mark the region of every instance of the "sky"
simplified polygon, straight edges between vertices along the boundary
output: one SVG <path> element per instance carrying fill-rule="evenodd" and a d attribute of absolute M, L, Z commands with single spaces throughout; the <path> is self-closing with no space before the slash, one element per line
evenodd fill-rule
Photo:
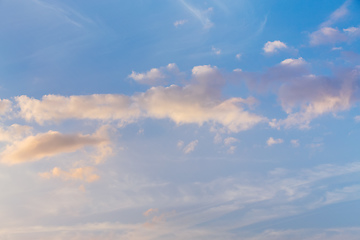
<path fill-rule="evenodd" d="M 0 0 L 0 239 L 109 240 L 203 240 L 269 240 L 302 239 L 356 240 L 360 234 L 360 110 L 360 0 L 291 0 L 238 0 L 162 0 L 105 1 L 41 0 Z"/>

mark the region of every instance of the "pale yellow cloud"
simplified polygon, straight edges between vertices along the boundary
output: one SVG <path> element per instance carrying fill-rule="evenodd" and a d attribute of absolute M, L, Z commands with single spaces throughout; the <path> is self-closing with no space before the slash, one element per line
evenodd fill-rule
<path fill-rule="evenodd" d="M 63 134 L 59 132 L 53 131 L 49 131 L 49 132 L 37 134 L 37 135 L 27 137 L 22 140 L 13 142 L 11 145 L 6 146 L 5 150 L 0 155 L 2 163 L 9 164 L 17 164 L 27 162 L 31 162 L 39 160 L 43 158 L 48 157 L 54 156 L 61 153 L 66 153 L 73 152 L 82 148 L 86 146 L 97 146 L 103 143 L 109 141 L 105 138 L 100 136 L 94 135 L 70 134 Z"/>
<path fill-rule="evenodd" d="M 12 106 L 12 102 L 10 100 L 6 99 L 0 99 L 0 115 L 3 115 L 9 112 L 10 111 L 11 111 Z"/>
<path fill-rule="evenodd" d="M 7 142 L 11 142 L 17 140 L 19 140 L 25 136 L 30 134 L 32 129 L 32 127 L 24 125 L 14 124 L 13 124 L 10 126 L 5 128 L 1 128 L 0 126 L 0 141 Z"/>
<path fill-rule="evenodd" d="M 41 124 L 47 121 L 54 122 L 69 119 L 88 119 L 108 121 L 118 121 L 122 123 L 127 123 L 136 121 L 140 118 L 170 119 L 177 124 L 196 124 L 201 125 L 205 123 L 215 124 L 219 124 L 226 128 L 228 131 L 235 132 L 246 130 L 267 119 L 260 116 L 249 112 L 244 108 L 252 105 L 256 102 L 254 98 L 250 97 L 246 99 L 240 98 L 232 98 L 223 100 L 221 93 L 221 89 L 225 84 L 225 80 L 218 69 L 209 65 L 197 66 L 192 69 L 192 74 L 190 83 L 184 86 L 172 85 L 168 87 L 159 86 L 151 88 L 145 92 L 136 94 L 132 96 L 128 96 L 112 94 L 99 94 L 84 96 L 72 96 L 68 97 L 55 95 L 46 95 L 40 100 L 22 96 L 15 98 L 20 109 L 20 116 L 29 121 L 33 120 Z M 169 64 L 166 69 L 174 69 L 176 66 Z"/>
<path fill-rule="evenodd" d="M 71 96 L 67 97 L 58 95 L 44 95 L 41 100 L 30 98 L 24 95 L 15 98 L 20 109 L 19 115 L 28 121 L 34 120 L 40 124 L 44 123 L 46 121 L 54 121 L 54 122 L 67 119 L 84 119 L 107 120 L 119 120 L 127 122 L 130 122 L 139 117 L 140 113 L 139 108 L 133 105 L 134 104 L 129 97 L 123 95 L 113 94 L 92 94 L 94 95 Z"/>
<path fill-rule="evenodd" d="M 88 182 L 90 183 L 96 181 L 100 179 L 100 177 L 96 174 L 94 172 L 96 169 L 93 167 L 83 167 L 71 169 L 69 171 L 65 171 L 57 167 L 53 168 L 52 170 L 53 171 L 40 173 L 39 174 L 40 177 L 48 179 L 53 178 L 60 178 L 65 181 L 70 180 L 78 180 Z"/>

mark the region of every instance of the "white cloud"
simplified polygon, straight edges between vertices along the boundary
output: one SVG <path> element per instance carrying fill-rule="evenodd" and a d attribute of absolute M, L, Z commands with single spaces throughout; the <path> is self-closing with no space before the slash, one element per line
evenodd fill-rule
<path fill-rule="evenodd" d="M 310 34 L 310 44 L 314 46 L 324 44 L 336 44 L 334 43 L 344 42 L 348 40 L 348 37 L 342 32 L 337 29 L 329 27 L 324 27 Z"/>
<path fill-rule="evenodd" d="M 178 20 L 174 22 L 174 26 L 177 27 L 181 25 L 183 25 L 189 21 L 187 20 Z"/>
<path fill-rule="evenodd" d="M 283 139 L 278 138 L 280 139 L 275 139 L 271 137 L 266 141 L 268 142 L 266 142 L 268 146 L 273 146 L 271 145 L 279 144 L 283 143 Z"/>
<path fill-rule="evenodd" d="M 157 85 L 165 83 L 165 80 L 171 76 L 169 75 L 175 75 L 179 73 L 179 71 L 175 63 L 171 63 L 167 65 L 168 66 L 157 68 L 153 68 L 147 72 L 145 73 L 138 73 L 134 71 L 132 71 L 132 72 L 128 77 L 133 79 L 137 82 L 141 84 L 150 85 Z"/>
<path fill-rule="evenodd" d="M 286 44 L 280 41 L 277 40 L 272 42 L 270 41 L 269 41 L 265 44 L 263 49 L 265 53 L 275 53 L 279 50 L 281 49 L 285 49 L 288 48 Z"/>
<path fill-rule="evenodd" d="M 221 49 L 215 48 L 213 45 L 212 47 L 212 52 L 217 55 L 220 55 L 221 53 Z"/>
<path fill-rule="evenodd" d="M 240 60 L 242 56 L 242 55 L 243 54 L 239 53 L 235 55 L 236 59 Z"/>
<path fill-rule="evenodd" d="M 293 147 L 299 147 L 300 145 L 299 140 L 298 139 L 295 139 L 291 140 L 291 143 Z"/>
<path fill-rule="evenodd" d="M 298 66 L 306 64 L 306 61 L 301 57 L 297 59 L 293 59 L 291 58 L 283 60 L 280 64 L 282 65 L 291 66 Z"/>
<path fill-rule="evenodd" d="M 188 154 L 195 150 L 196 145 L 197 147 L 198 141 L 199 140 L 195 140 L 189 143 L 189 144 L 184 147 L 183 152 L 186 154 Z"/>

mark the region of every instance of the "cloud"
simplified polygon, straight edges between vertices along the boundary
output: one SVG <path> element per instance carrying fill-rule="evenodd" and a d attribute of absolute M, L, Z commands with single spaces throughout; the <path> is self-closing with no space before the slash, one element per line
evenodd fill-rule
<path fill-rule="evenodd" d="M 351 3 L 351 0 L 347 0 L 337 9 L 330 15 L 329 19 L 321 24 L 321 27 L 327 27 L 332 25 L 336 23 L 340 20 L 344 18 L 345 16 L 349 14 L 349 12 L 348 8 Z"/>
<path fill-rule="evenodd" d="M 299 140 L 298 139 L 294 139 L 290 141 L 293 147 L 299 147 L 300 145 Z"/>
<path fill-rule="evenodd" d="M 347 41 L 348 39 L 347 35 L 337 29 L 330 27 L 324 27 L 310 34 L 310 45 L 317 46 L 315 45 L 329 44 L 333 44 Z"/>
<path fill-rule="evenodd" d="M 189 21 L 187 20 L 178 20 L 174 22 L 174 26 L 177 27 L 181 25 L 183 25 Z"/>
<path fill-rule="evenodd" d="M 177 143 L 177 147 L 180 149 L 183 147 L 184 143 L 182 140 L 179 140 Z"/>
<path fill-rule="evenodd" d="M 10 100 L 6 99 L 0 99 L 0 115 L 4 115 L 6 114 L 12 110 L 12 102 Z"/>
<path fill-rule="evenodd" d="M 16 141 L 10 145 L 7 145 L 5 149 L 0 156 L 2 163 L 10 165 L 15 164 L 37 161 L 42 159 L 48 157 L 54 156 L 58 154 L 65 153 L 74 152 L 84 147 L 89 146 L 97 146 L 109 140 L 100 136 L 95 135 L 68 134 L 64 134 L 54 131 L 49 131 L 45 133 L 41 133 L 33 136 L 26 137 L 24 140 Z"/>
<path fill-rule="evenodd" d="M 227 145 L 231 145 L 231 144 L 239 141 L 239 140 L 233 137 L 229 137 L 225 139 L 224 140 L 224 144 Z"/>
<path fill-rule="evenodd" d="M 138 73 L 134 71 L 132 71 L 132 72 L 128 77 L 133 79 L 137 82 L 141 84 L 152 85 L 157 85 L 165 83 L 165 79 L 169 77 L 168 75 L 173 74 L 177 74 L 179 71 L 175 63 L 170 63 L 165 67 L 157 68 L 153 68 L 147 72 L 145 73 Z"/>
<path fill-rule="evenodd" d="M 213 45 L 212 47 L 212 52 L 217 55 L 220 55 L 221 53 L 221 49 L 215 48 Z"/>
<path fill-rule="evenodd" d="M 198 140 L 195 140 L 189 143 L 189 144 L 184 147 L 183 151 L 185 154 L 189 154 L 190 152 L 194 151 L 196 146 L 197 146 L 198 142 Z"/>
<path fill-rule="evenodd" d="M 350 70 L 342 70 L 337 76 L 333 78 L 321 76 L 309 75 L 298 78 L 297 81 L 293 81 L 280 87 L 278 96 L 282 104 L 283 109 L 289 114 L 286 119 L 272 122 L 269 124 L 273 127 L 279 127 L 283 125 L 286 127 L 298 126 L 301 128 L 308 128 L 311 120 L 327 113 L 335 113 L 349 109 L 357 101 L 355 96 L 357 87 L 357 81 L 360 75 L 359 70 L 355 69 Z M 300 106 L 300 109 L 297 113 L 292 111 Z"/>
<path fill-rule="evenodd" d="M 252 96 L 245 99 L 238 97 L 226 99 L 222 97 L 221 90 L 225 84 L 225 79 L 217 68 L 209 65 L 195 66 L 192 70 L 191 78 L 188 84 L 184 86 L 172 85 L 165 87 L 162 86 L 152 87 L 145 92 L 136 94 L 129 96 L 114 94 L 99 94 L 67 97 L 56 95 L 45 95 L 39 100 L 25 96 L 14 97 L 20 110 L 18 115 L 28 121 L 35 121 L 41 124 L 48 122 L 56 122 L 68 119 L 88 119 L 106 121 L 117 121 L 123 124 L 134 122 L 142 118 L 165 119 L 170 119 L 177 124 L 196 124 L 200 125 L 207 123 L 214 125 L 221 125 L 231 132 L 237 132 L 249 129 L 255 125 L 266 120 L 266 118 L 249 112 L 244 108 L 255 105 L 256 101 Z"/>
<path fill-rule="evenodd" d="M 278 138 L 280 139 L 275 139 L 271 137 L 266 141 L 268 142 L 266 142 L 268 146 L 273 146 L 271 145 L 279 144 L 283 143 L 283 139 Z"/>
<path fill-rule="evenodd" d="M 240 60 L 242 56 L 242 55 L 243 54 L 239 53 L 235 55 L 236 59 Z"/>
<path fill-rule="evenodd" d="M 96 181 L 100 179 L 100 177 L 96 174 L 94 172 L 96 169 L 93 167 L 83 167 L 71 169 L 68 171 L 61 170 L 60 168 L 56 167 L 51 170 L 53 171 L 40 173 L 39 174 L 40 177 L 48 179 L 53 178 L 60 178 L 65 181 L 72 180 L 77 180 L 84 181 L 90 183 Z"/>
<path fill-rule="evenodd" d="M 19 115 L 29 122 L 33 120 L 40 124 L 47 122 L 54 122 L 69 119 L 82 119 L 105 120 L 120 120 L 124 122 L 132 122 L 140 116 L 140 111 L 138 107 L 134 106 L 130 98 L 124 95 L 112 94 L 92 94 L 94 95 L 89 95 L 69 96 L 69 97 L 57 95 L 44 95 L 41 100 L 34 99 L 24 95 L 15 98 L 20 109 Z"/>
<path fill-rule="evenodd" d="M 208 8 L 207 10 L 200 10 L 189 4 L 185 1 L 184 0 L 180 0 L 178 1 L 184 5 L 187 10 L 193 14 L 201 23 L 205 29 L 209 29 L 210 28 L 214 25 L 211 21 L 209 17 L 209 15 L 212 11 L 212 8 Z"/>
<path fill-rule="evenodd" d="M 286 49 L 288 48 L 286 44 L 282 42 L 277 40 L 278 41 L 272 41 L 274 42 L 269 41 L 265 44 L 263 49 L 265 53 L 275 53 L 279 50 L 282 49 Z"/>
<path fill-rule="evenodd" d="M 151 208 L 149 209 L 142 214 L 145 216 L 150 216 L 150 215 L 158 212 L 159 210 L 157 208 L 153 209 L 155 208 Z"/>
<path fill-rule="evenodd" d="M 7 142 L 11 142 L 22 139 L 25 136 L 30 134 L 32 130 L 32 127 L 24 125 L 14 124 L 12 124 L 12 125 L 6 128 L 5 129 L 0 127 L 0 141 Z"/>

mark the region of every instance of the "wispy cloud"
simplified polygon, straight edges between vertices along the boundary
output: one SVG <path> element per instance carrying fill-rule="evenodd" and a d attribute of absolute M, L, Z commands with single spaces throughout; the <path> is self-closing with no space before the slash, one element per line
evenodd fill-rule
<path fill-rule="evenodd" d="M 201 10 L 196 8 L 188 3 L 184 0 L 180 0 L 178 1 L 184 5 L 182 6 L 185 6 L 187 10 L 191 12 L 202 24 L 205 29 L 209 29 L 210 28 L 214 25 L 210 19 L 209 16 L 212 11 L 212 8 L 209 8 L 205 10 Z"/>

